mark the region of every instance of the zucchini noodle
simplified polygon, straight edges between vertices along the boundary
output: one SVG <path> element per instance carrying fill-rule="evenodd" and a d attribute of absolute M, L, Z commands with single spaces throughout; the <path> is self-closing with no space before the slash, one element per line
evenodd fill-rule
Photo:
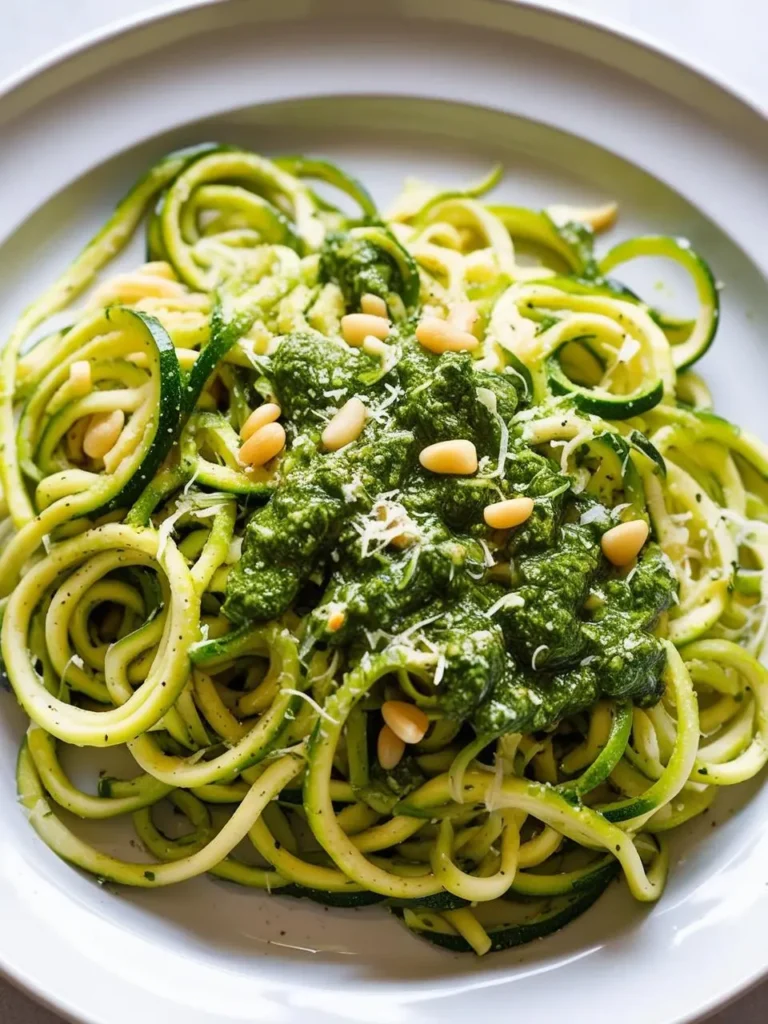
<path fill-rule="evenodd" d="M 67 862 L 113 884 L 155 888 L 207 873 L 235 884 L 342 908 L 380 902 L 413 933 L 447 949 L 485 954 L 546 936 L 584 913 L 619 874 L 637 901 L 657 901 L 670 868 L 666 834 L 711 808 L 720 788 L 754 778 L 768 762 L 768 677 L 759 660 L 768 628 L 768 447 L 714 413 L 706 382 L 691 368 L 715 340 L 719 295 L 709 267 L 684 238 L 631 238 L 596 256 L 595 233 L 615 218 L 615 208 L 540 211 L 485 202 L 501 171 L 472 186 L 445 191 L 411 180 L 385 217 L 362 184 L 328 161 L 295 155 L 273 160 L 233 147 L 208 144 L 166 156 L 131 190 L 101 231 L 17 323 L 0 361 L 2 658 L 15 697 L 30 719 L 16 773 L 20 803 L 41 840 Z M 687 320 L 657 310 L 612 276 L 623 264 L 648 256 L 677 262 L 693 280 L 699 309 Z M 84 842 L 57 812 L 83 819 L 130 817 L 146 857 L 123 861 Z M 75 750 L 121 747 L 135 770 L 80 790 L 65 767 Z M 147 261 L 134 270 L 99 276 L 144 223 Z M 65 313 L 66 329 L 47 330 L 48 319 Z M 324 197 L 337 191 L 352 214 Z"/>

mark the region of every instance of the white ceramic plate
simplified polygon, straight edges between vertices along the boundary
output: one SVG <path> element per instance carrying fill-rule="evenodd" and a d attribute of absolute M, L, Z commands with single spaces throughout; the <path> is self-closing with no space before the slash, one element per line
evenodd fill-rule
<path fill-rule="evenodd" d="M 762 383 L 768 375 L 768 291 L 760 272 L 768 266 L 765 195 L 768 128 L 761 115 L 709 79 L 640 44 L 565 16 L 496 0 L 405 0 L 387 5 L 299 0 L 223 0 L 124 29 L 79 48 L 22 79 L 0 99 L 0 257 L 3 280 L 0 313 L 3 328 L 74 253 L 137 173 L 168 148 L 214 137 L 264 151 L 312 151 L 339 160 L 387 200 L 407 172 L 449 183 L 465 181 L 501 158 L 509 170 L 501 196 L 524 204 L 618 199 L 623 206 L 619 234 L 656 230 L 690 236 L 726 284 L 720 340 L 703 365 L 722 411 L 766 435 L 768 428 Z M 205 879 L 158 892 L 111 891 L 62 864 L 34 835 L 16 804 L 12 774 L 24 721 L 5 694 L 0 702 L 0 961 L 7 974 L 72 1019 L 100 1024 L 171 1021 L 199 1024 L 245 1021 L 284 1024 L 349 1020 L 377 1024 L 507 1018 L 665 1024 L 690 1020 L 740 991 L 768 969 L 768 789 L 746 786 L 676 841 L 673 875 L 662 901 L 649 912 L 616 887 L 576 924 L 540 944 L 479 960 L 444 953 L 410 937 L 380 910 L 335 911 L 259 895 Z M 121 848 L 110 829 L 94 826 L 110 850 Z"/>

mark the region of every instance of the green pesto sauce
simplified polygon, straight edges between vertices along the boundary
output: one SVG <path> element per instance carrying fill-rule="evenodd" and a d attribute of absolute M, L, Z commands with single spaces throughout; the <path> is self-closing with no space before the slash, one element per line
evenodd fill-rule
<path fill-rule="evenodd" d="M 601 554 L 600 537 L 614 523 L 590 495 L 577 494 L 552 461 L 524 444 L 511 420 L 522 404 L 520 375 L 479 371 L 467 353 L 430 354 L 414 340 L 415 320 L 405 320 L 389 337 L 394 357 L 389 368 L 339 340 L 308 332 L 285 335 L 263 371 L 282 409 L 290 444 L 273 497 L 248 522 L 242 556 L 230 573 L 223 612 L 237 625 L 275 618 L 293 606 L 308 616 L 310 643 L 345 648 L 352 659 L 364 650 L 381 649 L 399 634 L 440 653 L 439 707 L 448 717 L 471 721 L 477 732 L 493 734 L 547 728 L 605 695 L 630 698 L 642 706 L 660 697 L 664 650 L 649 630 L 675 598 L 676 584 L 659 549 L 649 544 L 631 575 L 622 580 Z M 348 311 L 359 308 L 360 295 L 368 291 L 384 295 L 398 288 L 396 269 L 378 249 L 332 235 L 321 258 L 322 274 L 342 287 Z M 420 466 L 417 455 L 426 445 L 457 437 L 474 442 L 481 466 L 472 478 L 434 476 Z M 337 453 L 324 452 L 319 441 L 325 423 L 350 397 L 358 395 L 371 414 L 359 439 Z M 482 519 L 485 504 L 525 493 L 535 499 L 534 515 L 519 529 L 494 536 Z M 502 586 L 487 579 L 491 548 L 499 561 L 510 562 L 510 582 Z M 343 611 L 343 626 L 331 633 L 327 624 L 332 611 Z M 390 541 L 400 529 L 412 539 L 400 548 Z"/>
<path fill-rule="evenodd" d="M 347 234 L 340 231 L 330 233 L 327 237 L 321 253 L 320 268 L 320 277 L 322 281 L 335 283 L 340 287 L 347 307 L 355 310 L 359 309 L 361 296 L 367 293 L 374 294 L 384 299 L 391 293 L 401 293 L 403 280 L 392 259 L 370 241 L 352 238 Z"/>
<path fill-rule="evenodd" d="M 391 814 L 397 803 L 428 779 L 420 769 L 415 757 L 406 754 L 395 768 L 385 771 L 375 760 L 370 767 L 370 778 L 368 784 L 360 789 L 359 797 L 380 814 Z"/>

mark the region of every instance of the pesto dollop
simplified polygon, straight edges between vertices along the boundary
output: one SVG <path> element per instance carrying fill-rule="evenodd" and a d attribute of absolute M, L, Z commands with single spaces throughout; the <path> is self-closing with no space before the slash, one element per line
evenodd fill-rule
<path fill-rule="evenodd" d="M 439 653 L 435 704 L 446 717 L 471 722 L 479 734 L 544 729 L 606 695 L 630 698 L 642 706 L 660 698 L 664 650 L 650 630 L 675 597 L 676 584 L 659 549 L 648 544 L 632 573 L 624 578 L 602 556 L 599 538 L 615 522 L 593 497 L 574 491 L 574 483 L 547 453 L 530 448 L 515 417 L 526 402 L 526 384 L 513 367 L 495 372 L 480 368 L 468 352 L 430 353 L 415 339 L 415 320 L 405 318 L 392 330 L 384 363 L 334 337 L 306 331 L 284 335 L 272 356 L 263 360 L 263 372 L 281 408 L 290 443 L 273 496 L 248 522 L 241 559 L 230 572 L 223 611 L 236 625 L 275 618 L 293 608 L 307 617 L 307 644 L 343 649 L 351 659 L 399 638 Z M 341 287 L 348 311 L 356 310 L 365 291 L 386 296 L 398 287 L 397 269 L 377 248 L 333 234 L 321 255 L 321 273 Z M 479 457 L 479 471 L 471 477 L 433 475 L 421 467 L 418 454 L 428 444 L 458 438 L 473 441 Z M 326 421 L 353 395 L 363 400 L 370 414 L 360 438 L 337 452 L 324 452 L 319 439 Z M 534 515 L 517 530 L 494 532 L 484 524 L 483 507 L 493 502 L 522 495 L 534 498 Z"/>

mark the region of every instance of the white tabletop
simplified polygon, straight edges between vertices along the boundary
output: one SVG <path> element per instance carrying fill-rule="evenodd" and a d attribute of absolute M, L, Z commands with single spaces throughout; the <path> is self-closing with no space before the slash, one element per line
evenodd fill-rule
<path fill-rule="evenodd" d="M 768 62 L 765 58 L 765 40 L 768 35 L 768 5 L 759 0 L 708 0 L 538 0 L 544 6 L 583 13 L 638 32 L 713 73 L 768 109 Z M 15 72 L 24 65 L 86 33 L 99 29 L 113 21 L 128 18 L 147 10 L 185 6 L 195 0 L 171 0 L 163 5 L 142 0 L 3 0 L 0 6 L 9 6 L 0 39 L 0 79 Z M 41 1008 L 0 980 L 0 1023 L 5 1024 L 61 1024 L 60 1018 Z M 764 1024 L 768 1018 L 768 982 L 710 1020 L 710 1024 Z"/>

